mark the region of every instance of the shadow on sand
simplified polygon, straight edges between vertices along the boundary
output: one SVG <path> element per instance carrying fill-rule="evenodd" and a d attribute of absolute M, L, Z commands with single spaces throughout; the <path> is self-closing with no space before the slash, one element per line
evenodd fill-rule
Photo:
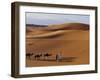
<path fill-rule="evenodd" d="M 54 58 L 44 58 L 36 59 L 32 59 L 30 60 L 41 61 L 52 61 L 56 62 L 54 61 L 59 62 L 72 62 L 76 60 L 76 57 L 62 57 L 61 59 L 57 60 Z"/>

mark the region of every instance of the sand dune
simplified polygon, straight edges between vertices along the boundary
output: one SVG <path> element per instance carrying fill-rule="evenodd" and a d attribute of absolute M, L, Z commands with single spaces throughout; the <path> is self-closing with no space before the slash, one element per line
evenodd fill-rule
<path fill-rule="evenodd" d="M 46 28 L 49 30 L 89 30 L 89 25 L 88 24 L 78 23 L 65 23 L 63 24 L 54 25 L 50 25 Z"/>
<path fill-rule="evenodd" d="M 27 36 L 27 38 L 50 38 L 54 37 L 59 36 L 65 32 L 65 31 L 60 30 L 58 31 L 50 32 L 42 34 L 36 35 L 32 36 L 34 35 Z"/>
<path fill-rule="evenodd" d="M 52 58 L 53 57 L 58 53 L 61 52 L 62 54 L 62 56 L 67 57 L 75 57 L 78 58 L 74 61 L 69 63 L 67 62 L 60 62 L 59 64 L 56 62 L 52 62 L 38 61 L 34 61 L 34 60 L 30 62 L 29 60 L 26 61 L 26 65 L 27 67 L 40 66 L 45 66 L 62 65 L 66 65 L 83 64 L 88 64 L 89 62 L 89 25 L 80 23 L 68 23 L 64 24 L 54 25 L 49 25 L 46 27 L 33 27 L 27 26 L 26 31 L 27 29 L 26 34 L 26 50 L 27 54 L 29 52 L 38 53 L 42 52 L 43 53 L 47 52 L 53 54 Z M 34 63 L 39 62 L 36 64 Z"/>
<path fill-rule="evenodd" d="M 80 23 L 69 23 L 65 24 L 53 25 L 48 25 L 48 27 L 40 28 L 42 27 L 37 28 L 35 27 L 31 28 L 33 27 L 27 27 L 26 31 L 27 30 L 26 32 L 29 33 L 30 31 L 30 34 L 26 36 L 28 37 L 26 38 L 50 38 L 48 37 L 52 38 L 50 37 L 55 37 L 59 35 L 64 34 L 66 31 L 66 29 L 68 33 L 68 30 L 89 30 L 89 25 Z M 34 29 L 38 29 L 38 31 L 36 30 Z"/>

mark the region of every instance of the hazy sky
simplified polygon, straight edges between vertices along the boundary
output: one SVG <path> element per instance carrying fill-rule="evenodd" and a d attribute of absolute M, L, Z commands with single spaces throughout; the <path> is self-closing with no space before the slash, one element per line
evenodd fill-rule
<path fill-rule="evenodd" d="M 77 22 L 82 23 L 89 24 L 89 17 L 91 16 L 87 15 L 83 15 L 71 14 L 57 14 L 43 13 L 26 13 L 26 24 L 33 24 L 42 25 L 55 24 L 61 24 L 71 22 Z"/>

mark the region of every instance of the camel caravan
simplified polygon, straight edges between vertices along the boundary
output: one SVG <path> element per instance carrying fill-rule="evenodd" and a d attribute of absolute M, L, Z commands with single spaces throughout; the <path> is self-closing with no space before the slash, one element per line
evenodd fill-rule
<path fill-rule="evenodd" d="M 36 53 L 38 54 L 30 53 L 26 53 L 26 58 L 38 60 L 44 59 L 45 61 L 45 59 L 48 60 L 48 58 L 54 56 L 52 54 L 48 53 Z M 59 53 L 60 54 L 56 54 L 55 57 L 56 61 L 60 61 L 62 58 L 61 54 Z"/>

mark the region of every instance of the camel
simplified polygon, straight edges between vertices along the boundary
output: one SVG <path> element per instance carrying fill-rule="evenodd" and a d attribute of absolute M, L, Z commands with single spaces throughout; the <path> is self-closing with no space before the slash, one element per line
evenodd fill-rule
<path fill-rule="evenodd" d="M 31 56 L 35 55 L 32 53 L 26 53 L 26 58 L 27 56 L 30 60 Z"/>
<path fill-rule="evenodd" d="M 47 58 L 51 56 L 52 56 L 52 54 L 46 53 L 43 55 L 45 59 L 45 56 Z"/>
<path fill-rule="evenodd" d="M 35 57 L 35 59 L 40 59 L 38 58 L 42 57 L 42 54 L 37 54 L 33 57 Z"/>

